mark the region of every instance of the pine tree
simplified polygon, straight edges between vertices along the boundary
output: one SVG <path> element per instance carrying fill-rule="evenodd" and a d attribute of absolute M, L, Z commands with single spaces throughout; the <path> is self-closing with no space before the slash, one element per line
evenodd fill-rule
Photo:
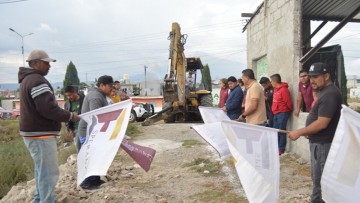
<path fill-rule="evenodd" d="M 67 68 L 64 81 L 63 84 L 64 89 L 67 86 L 76 86 L 74 87 L 79 88 L 80 82 L 78 75 L 77 69 L 76 68 L 72 61 L 70 61 L 69 66 L 68 64 Z"/>
<path fill-rule="evenodd" d="M 202 75 L 202 82 L 207 90 L 212 91 L 212 81 L 211 76 L 210 69 L 207 63 L 204 67 Z"/>

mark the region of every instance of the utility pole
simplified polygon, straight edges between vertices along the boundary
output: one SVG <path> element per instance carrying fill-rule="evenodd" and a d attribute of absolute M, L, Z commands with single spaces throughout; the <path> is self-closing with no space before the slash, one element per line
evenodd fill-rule
<path fill-rule="evenodd" d="M 144 68 L 145 74 L 145 86 L 144 84 L 145 88 L 144 87 L 145 90 L 145 96 L 147 96 L 147 83 L 146 72 L 147 67 L 148 68 L 145 64 Z"/>
<path fill-rule="evenodd" d="M 31 33 L 24 35 L 22 35 L 15 31 L 14 29 L 10 28 L 9 29 L 9 30 L 15 33 L 21 37 L 22 43 L 22 48 L 21 46 L 22 50 L 23 62 L 23 67 L 25 67 L 25 63 L 24 50 L 24 37 L 34 34 L 35 33 Z"/>

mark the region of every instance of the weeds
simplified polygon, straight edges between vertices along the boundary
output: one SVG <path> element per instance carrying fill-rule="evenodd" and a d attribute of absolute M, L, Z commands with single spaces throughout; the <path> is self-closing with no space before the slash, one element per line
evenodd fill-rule
<path fill-rule="evenodd" d="M 19 131 L 19 121 L 17 120 L 0 120 L 0 142 L 3 143 L 8 142 L 17 138 L 20 138 Z"/>
<path fill-rule="evenodd" d="M 33 163 L 32 159 L 29 154 L 27 149 L 24 144 L 22 138 L 17 139 L 13 140 L 4 144 L 2 142 L 0 145 L 0 164 L 1 162 L 0 171 L 0 198 L 6 195 L 9 190 L 10 190 L 12 186 L 20 182 L 26 181 L 33 177 Z"/>
<path fill-rule="evenodd" d="M 196 145 L 203 145 L 203 143 L 197 140 L 184 140 L 182 146 L 188 148 L 192 147 Z"/>
<path fill-rule="evenodd" d="M 213 162 L 208 159 L 200 158 L 196 158 L 191 162 L 184 165 L 186 167 L 190 167 L 191 169 L 196 171 L 205 175 L 219 175 L 222 173 L 221 168 L 222 167 L 220 163 L 217 161 L 215 161 Z"/>
<path fill-rule="evenodd" d="M 232 191 L 232 187 L 230 182 L 220 182 L 222 183 L 212 184 L 206 184 L 205 187 L 208 188 L 206 191 L 193 195 L 189 198 L 196 199 L 197 201 L 204 202 L 214 202 L 241 203 L 246 203 L 249 201 L 244 197 L 239 195 Z"/>
<path fill-rule="evenodd" d="M 134 138 L 140 135 L 141 133 L 142 135 L 142 132 L 139 127 L 139 124 L 135 123 L 129 123 L 127 127 L 126 134 L 128 136 L 132 138 Z"/>

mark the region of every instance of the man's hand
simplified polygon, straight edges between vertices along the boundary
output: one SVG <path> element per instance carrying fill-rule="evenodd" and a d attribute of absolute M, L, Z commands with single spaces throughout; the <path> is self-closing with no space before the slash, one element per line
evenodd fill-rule
<path fill-rule="evenodd" d="M 80 116 L 75 112 L 73 112 L 73 116 L 71 120 L 72 121 L 74 122 L 80 120 Z"/>
<path fill-rule="evenodd" d="M 298 139 L 301 135 L 298 131 L 291 131 L 288 133 L 288 137 L 292 140 L 294 141 Z"/>
<path fill-rule="evenodd" d="M 295 116 L 298 117 L 300 112 L 300 110 L 296 110 L 294 113 Z"/>
<path fill-rule="evenodd" d="M 226 106 L 222 107 L 222 109 L 225 113 L 227 111 Z"/>
<path fill-rule="evenodd" d="M 245 121 L 245 118 L 241 115 L 236 119 L 234 120 L 241 122 Z"/>

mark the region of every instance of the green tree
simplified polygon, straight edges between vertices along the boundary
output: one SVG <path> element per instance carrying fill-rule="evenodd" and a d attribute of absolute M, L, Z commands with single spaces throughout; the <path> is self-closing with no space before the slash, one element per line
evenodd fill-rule
<path fill-rule="evenodd" d="M 204 85 L 206 90 L 212 91 L 212 81 L 211 76 L 210 69 L 207 63 L 204 67 L 203 71 L 202 72 L 202 82 Z"/>
<path fill-rule="evenodd" d="M 67 86 L 74 86 L 79 87 L 80 83 L 79 76 L 78 78 L 78 73 L 76 68 L 72 61 L 70 61 L 69 66 L 68 64 L 67 68 L 64 81 L 63 82 L 63 87 L 65 88 Z"/>

